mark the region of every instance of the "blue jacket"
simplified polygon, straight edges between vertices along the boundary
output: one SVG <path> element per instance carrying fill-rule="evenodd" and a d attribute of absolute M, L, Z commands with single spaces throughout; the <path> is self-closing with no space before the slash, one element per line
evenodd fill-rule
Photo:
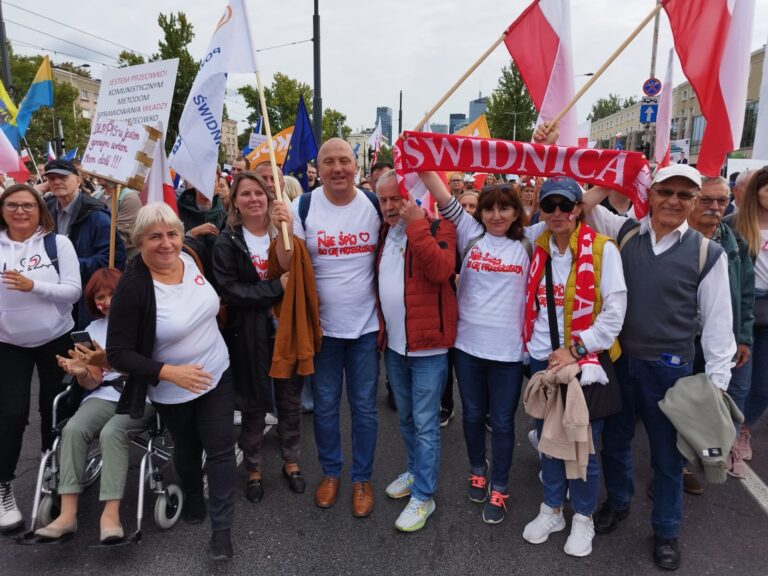
<path fill-rule="evenodd" d="M 110 223 L 110 211 L 104 203 L 81 191 L 75 200 L 77 210 L 73 217 L 68 237 L 73 244 L 79 260 L 83 290 L 92 275 L 97 269 L 109 267 Z M 82 297 L 80 301 L 75 307 L 74 314 L 77 326 L 81 329 L 85 328 L 93 319 L 89 313 Z M 119 234 L 116 234 L 115 257 L 115 267 L 120 270 L 124 270 L 126 263 L 126 252 L 124 243 Z M 55 230 L 57 233 L 59 205 L 56 197 L 52 195 L 45 200 L 54 222 Z"/>

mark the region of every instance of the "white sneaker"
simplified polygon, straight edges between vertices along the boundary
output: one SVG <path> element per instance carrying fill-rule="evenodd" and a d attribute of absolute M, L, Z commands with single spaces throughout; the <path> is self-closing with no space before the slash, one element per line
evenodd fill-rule
<path fill-rule="evenodd" d="M 386 491 L 387 496 L 393 499 L 399 499 L 411 495 L 411 487 L 413 484 L 415 479 L 414 475 L 409 472 L 405 472 L 387 486 Z"/>
<path fill-rule="evenodd" d="M 275 415 L 271 413 L 267 413 L 265 417 L 265 425 L 270 426 L 274 426 L 278 424 L 278 419 Z"/>
<path fill-rule="evenodd" d="M 242 415 L 241 411 L 235 409 L 234 414 L 233 425 L 236 426 L 241 426 L 242 424 Z"/>
<path fill-rule="evenodd" d="M 575 514 L 572 521 L 572 529 L 564 547 L 565 553 L 572 556 L 583 557 L 590 555 L 592 551 L 592 541 L 595 534 L 593 518 L 579 514 Z"/>
<path fill-rule="evenodd" d="M 11 482 L 2 482 L 0 485 L 0 532 L 10 531 L 18 528 L 24 524 L 23 517 L 16 503 Z"/>
<path fill-rule="evenodd" d="M 562 511 L 555 513 L 553 509 L 548 506 L 544 502 L 540 506 L 540 511 L 537 517 L 525 526 L 523 537 L 527 542 L 534 544 L 539 544 L 547 541 L 551 533 L 562 531 L 566 526 Z"/>
<path fill-rule="evenodd" d="M 538 434 L 536 429 L 535 428 L 531 430 L 530 430 L 528 434 L 528 439 L 532 447 L 538 452 L 539 439 Z"/>
<path fill-rule="evenodd" d="M 412 496 L 408 504 L 396 521 L 395 526 L 398 530 L 405 532 L 412 532 L 420 530 L 425 525 L 427 518 L 435 511 L 435 504 L 432 498 L 425 500 L 420 500 Z"/>

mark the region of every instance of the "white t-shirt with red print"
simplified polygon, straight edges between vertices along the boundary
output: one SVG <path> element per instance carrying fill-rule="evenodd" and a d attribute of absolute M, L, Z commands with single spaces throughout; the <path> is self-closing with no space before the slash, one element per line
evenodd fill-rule
<path fill-rule="evenodd" d="M 254 235 L 243 226 L 243 235 L 253 263 L 261 280 L 265 280 L 268 276 L 267 272 L 268 268 L 268 253 L 270 242 L 270 238 L 268 234 L 260 236 Z"/>
<path fill-rule="evenodd" d="M 202 364 L 204 370 L 213 376 L 211 390 L 216 386 L 229 365 L 228 349 L 218 328 L 216 317 L 219 310 L 219 297 L 188 255 L 181 253 L 180 257 L 184 265 L 182 283 L 170 285 L 154 281 L 156 304 L 156 338 L 152 359 L 173 366 Z M 201 396 L 169 381 L 160 380 L 157 386 L 150 387 L 148 394 L 152 401 L 164 404 L 177 404 L 186 402 Z"/>
<path fill-rule="evenodd" d="M 621 329 L 626 308 L 626 287 L 620 253 L 616 245 L 611 242 L 606 242 L 603 247 L 601 268 L 600 291 L 603 304 L 602 309 L 589 329 L 582 332 L 580 336 L 589 351 L 608 350 Z M 572 254 L 570 248 L 560 253 L 553 238 L 550 238 L 550 250 L 552 266 L 552 279 L 560 346 L 564 346 L 564 312 L 565 292 L 572 265 Z M 530 357 L 539 360 L 546 360 L 552 352 L 546 296 L 546 274 L 543 274 L 537 292 L 537 297 L 539 309 L 528 350 Z M 623 293 L 622 299 L 612 297 Z"/>
<path fill-rule="evenodd" d="M 298 212 L 300 197 L 293 200 L 294 218 L 294 234 L 306 242 L 315 273 L 319 305 L 321 327 L 325 336 L 337 338 L 354 339 L 379 329 L 379 324 L 375 309 L 374 275 L 375 251 L 381 224 L 378 214 L 372 202 L 359 189 L 353 201 L 343 206 L 334 205 L 326 198 L 323 188 L 319 187 L 311 192 L 312 198 L 306 219 L 306 231 L 303 226 Z"/>
<path fill-rule="evenodd" d="M 530 262 L 528 252 L 521 241 L 484 233 L 484 228 L 475 218 L 464 211 L 455 199 L 440 212 L 456 225 L 459 251 L 463 259 L 457 293 L 458 312 L 457 336 L 454 347 L 479 358 L 507 362 L 519 362 L 524 360 L 522 333 L 524 317 L 524 308 Z M 544 223 L 525 228 L 525 234 L 531 243 L 544 230 Z M 467 251 L 467 246 L 479 236 L 479 240 Z"/>

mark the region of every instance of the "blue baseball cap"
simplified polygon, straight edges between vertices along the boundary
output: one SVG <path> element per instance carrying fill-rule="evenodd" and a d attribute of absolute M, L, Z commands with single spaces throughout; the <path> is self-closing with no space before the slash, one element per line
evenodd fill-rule
<path fill-rule="evenodd" d="M 539 201 L 549 196 L 558 195 L 574 202 L 582 202 L 582 190 L 575 180 L 570 178 L 557 176 L 548 179 L 541 187 L 539 197 Z"/>

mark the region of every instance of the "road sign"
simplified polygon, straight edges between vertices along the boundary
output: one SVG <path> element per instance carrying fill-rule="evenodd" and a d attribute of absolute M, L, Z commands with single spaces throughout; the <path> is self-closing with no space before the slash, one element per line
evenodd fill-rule
<path fill-rule="evenodd" d="M 658 104 L 644 104 L 640 106 L 640 123 L 651 123 L 656 122 L 656 120 L 658 109 Z"/>
<path fill-rule="evenodd" d="M 660 80 L 656 78 L 651 77 L 644 82 L 642 88 L 645 95 L 650 97 L 655 96 L 660 93 L 662 88 L 662 84 Z"/>

